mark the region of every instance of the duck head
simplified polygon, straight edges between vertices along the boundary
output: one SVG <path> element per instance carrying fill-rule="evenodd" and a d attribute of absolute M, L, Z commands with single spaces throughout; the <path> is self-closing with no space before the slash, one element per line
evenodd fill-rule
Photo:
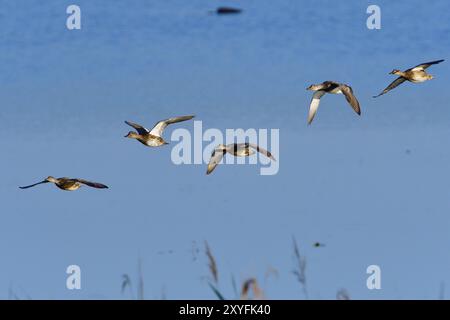
<path fill-rule="evenodd" d="M 321 89 L 322 87 L 321 85 L 317 85 L 314 84 L 310 85 L 310 86 L 305 89 L 307 90 L 316 91 Z"/>
<path fill-rule="evenodd" d="M 52 176 L 48 176 L 44 181 L 44 182 L 48 182 L 55 183 L 57 182 L 57 179 Z"/>
<path fill-rule="evenodd" d="M 132 131 L 131 131 L 124 137 L 127 138 L 137 139 L 139 136 L 138 134 Z"/>
<path fill-rule="evenodd" d="M 400 75 L 403 73 L 399 70 L 397 69 L 392 70 L 389 74 Z"/>

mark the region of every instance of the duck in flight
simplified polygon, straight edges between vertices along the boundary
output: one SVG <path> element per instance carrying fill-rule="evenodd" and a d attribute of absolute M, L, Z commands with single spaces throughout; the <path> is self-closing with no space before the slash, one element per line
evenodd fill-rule
<path fill-rule="evenodd" d="M 131 131 L 124 137 L 135 139 L 147 146 L 151 147 L 155 147 L 163 145 L 168 144 L 162 137 L 162 133 L 166 127 L 170 124 L 176 123 L 189 120 L 195 117 L 191 115 L 189 116 L 185 116 L 175 117 L 160 121 L 150 130 L 140 125 L 127 121 L 124 122 L 134 128 L 138 133 Z"/>
<path fill-rule="evenodd" d="M 389 73 L 400 76 L 395 80 L 379 94 L 373 97 L 375 98 L 380 96 L 386 93 L 395 88 L 404 82 L 409 81 L 415 83 L 420 83 L 429 80 L 433 79 L 433 76 L 424 71 L 429 67 L 435 64 L 438 64 L 444 61 L 443 59 L 439 60 L 420 64 L 403 72 L 397 69 L 395 69 Z"/>
<path fill-rule="evenodd" d="M 347 101 L 357 114 L 361 116 L 361 111 L 359 102 L 354 95 L 351 87 L 345 84 L 340 83 L 332 81 L 325 81 L 324 83 L 308 86 L 307 90 L 315 91 L 312 98 L 310 105 L 308 117 L 308 125 L 312 122 L 318 109 L 320 103 L 320 99 L 327 93 L 334 94 L 344 94 Z"/>
<path fill-rule="evenodd" d="M 221 144 L 216 147 L 212 153 L 210 160 L 208 165 L 206 174 L 208 175 L 212 173 L 212 172 L 220 162 L 225 154 L 227 153 L 231 154 L 235 156 L 249 156 L 254 154 L 255 150 L 259 152 L 274 161 L 277 161 L 270 152 L 262 148 L 255 144 L 251 143 L 234 143 L 226 145 Z"/>
<path fill-rule="evenodd" d="M 76 179 L 64 177 L 62 178 L 56 178 L 49 176 L 44 180 L 40 182 L 28 186 L 20 187 L 18 188 L 23 189 L 27 189 L 36 186 L 40 184 L 49 183 L 53 183 L 59 188 L 66 191 L 74 191 L 79 189 L 82 185 L 86 185 L 90 187 L 101 189 L 105 189 L 109 188 L 105 185 L 100 183 L 92 182 L 82 179 Z"/>

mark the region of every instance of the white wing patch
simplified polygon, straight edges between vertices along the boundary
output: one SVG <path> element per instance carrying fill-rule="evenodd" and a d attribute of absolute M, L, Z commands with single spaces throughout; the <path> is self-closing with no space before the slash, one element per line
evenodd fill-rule
<path fill-rule="evenodd" d="M 310 125 L 314 118 L 319 106 L 321 97 L 325 94 L 325 91 L 320 90 L 315 92 L 311 101 L 309 110 L 308 119 L 308 125 L 309 123 Z"/>
<path fill-rule="evenodd" d="M 167 124 L 165 120 L 158 122 L 152 129 L 149 134 L 160 137 L 162 133 L 167 126 Z"/>
<path fill-rule="evenodd" d="M 192 116 L 185 116 L 175 117 L 160 121 L 154 126 L 150 132 L 150 134 L 160 137 L 161 137 L 162 133 L 167 126 L 171 124 L 189 120 L 193 118 L 194 118 L 193 114 Z"/>
<path fill-rule="evenodd" d="M 418 66 L 413 68 L 410 70 L 415 72 L 418 71 L 424 71 L 424 67 L 422 66 Z"/>

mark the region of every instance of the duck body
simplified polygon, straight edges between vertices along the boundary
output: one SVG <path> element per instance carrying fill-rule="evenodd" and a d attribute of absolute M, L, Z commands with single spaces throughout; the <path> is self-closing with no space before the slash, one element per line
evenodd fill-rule
<path fill-rule="evenodd" d="M 168 142 L 164 141 L 165 140 L 161 137 L 155 136 L 149 134 L 148 137 L 141 138 L 137 139 L 143 144 L 150 147 L 156 147 L 168 144 Z"/>
<path fill-rule="evenodd" d="M 334 94 L 342 94 L 342 91 L 339 83 L 332 81 L 326 81 L 322 83 L 315 85 L 311 85 L 311 86 L 307 88 L 307 90 L 316 91 L 323 91 L 327 93 Z"/>
<path fill-rule="evenodd" d="M 62 190 L 69 191 L 73 191 L 77 190 L 81 187 L 81 183 L 80 183 L 76 180 L 64 177 L 62 178 L 55 179 L 56 181 L 54 182 L 57 187 Z"/>
<path fill-rule="evenodd" d="M 433 79 L 433 76 L 427 73 L 426 71 L 422 70 L 408 70 L 404 72 L 397 71 L 393 71 L 392 74 L 398 75 L 406 80 L 410 82 L 417 83 L 419 83 L 427 81 Z"/>
<path fill-rule="evenodd" d="M 151 147 L 156 147 L 168 144 L 162 137 L 156 136 L 149 133 L 145 133 L 147 134 L 135 134 L 127 136 L 130 138 L 133 138 L 137 140 L 146 146 Z"/>

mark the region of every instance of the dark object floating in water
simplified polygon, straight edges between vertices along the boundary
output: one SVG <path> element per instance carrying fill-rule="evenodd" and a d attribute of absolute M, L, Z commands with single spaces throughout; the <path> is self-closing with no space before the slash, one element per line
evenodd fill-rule
<path fill-rule="evenodd" d="M 317 248 L 320 247 L 325 247 L 325 244 L 318 242 L 316 242 L 312 245 Z"/>
<path fill-rule="evenodd" d="M 225 7 L 218 7 L 216 11 L 217 14 L 237 14 L 242 12 L 242 10 L 237 8 Z"/>

